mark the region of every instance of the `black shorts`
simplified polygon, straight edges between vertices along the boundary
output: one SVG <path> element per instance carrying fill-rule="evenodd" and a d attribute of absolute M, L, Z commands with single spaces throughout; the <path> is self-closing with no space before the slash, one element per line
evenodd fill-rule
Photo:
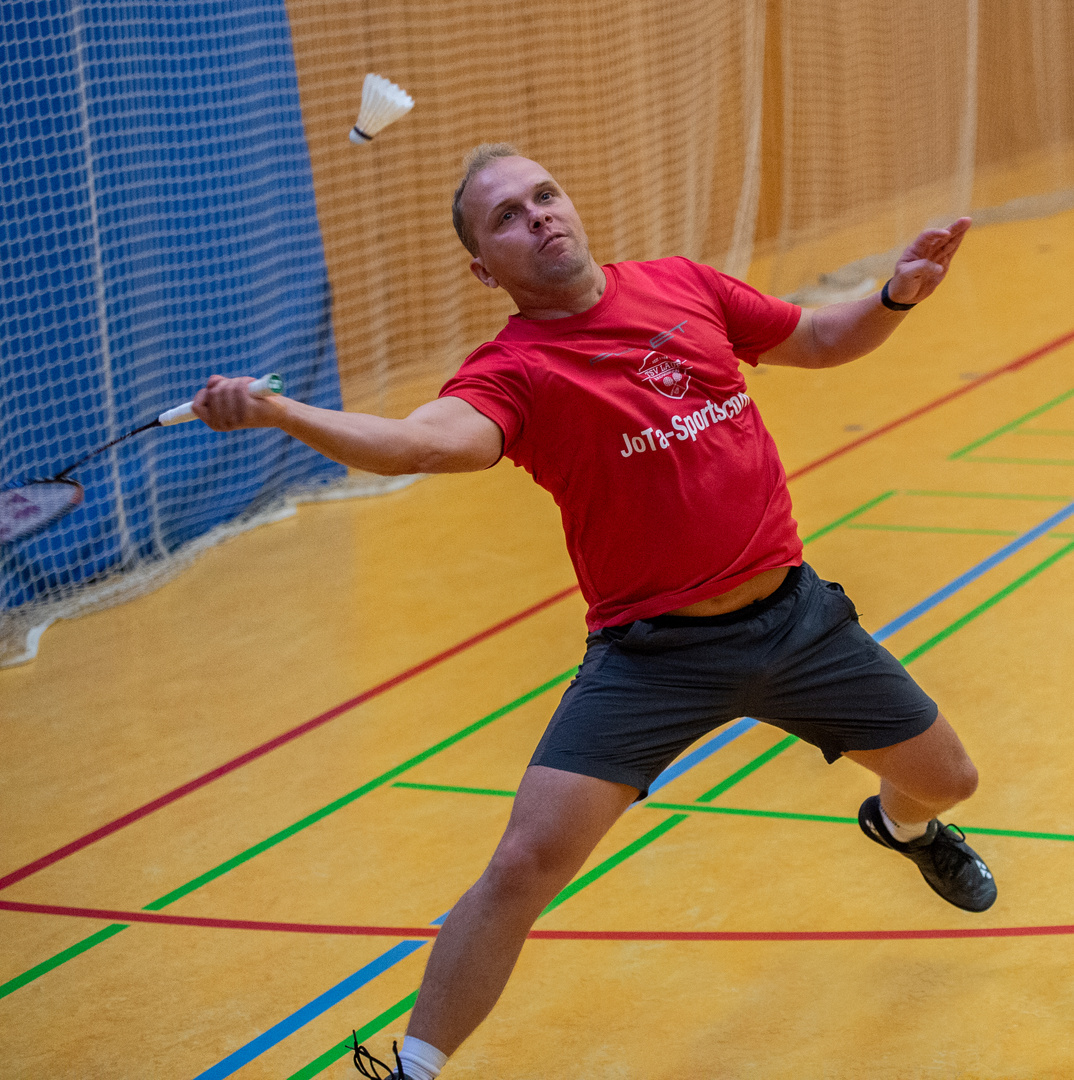
<path fill-rule="evenodd" d="M 860 627 L 855 607 L 838 583 L 822 581 L 808 565 L 791 569 L 776 593 L 740 611 L 703 619 L 663 616 L 591 633 L 580 672 L 568 687 L 530 762 L 637 787 L 643 797 L 654 779 L 693 742 L 735 718 L 747 715 L 774 725 L 818 747 L 830 763 L 846 751 L 878 749 L 907 740 L 929 729 L 939 710 L 893 656 Z"/>

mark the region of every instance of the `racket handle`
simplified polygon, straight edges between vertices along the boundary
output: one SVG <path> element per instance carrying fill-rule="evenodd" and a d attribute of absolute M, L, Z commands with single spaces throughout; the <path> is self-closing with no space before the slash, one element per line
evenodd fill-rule
<path fill-rule="evenodd" d="M 249 384 L 247 388 L 249 394 L 256 397 L 266 397 L 283 392 L 283 379 L 277 374 L 273 373 L 264 376 Z M 168 426 L 193 420 L 197 418 L 193 412 L 193 402 L 188 402 L 162 413 L 158 417 L 158 423 L 162 426 Z"/>

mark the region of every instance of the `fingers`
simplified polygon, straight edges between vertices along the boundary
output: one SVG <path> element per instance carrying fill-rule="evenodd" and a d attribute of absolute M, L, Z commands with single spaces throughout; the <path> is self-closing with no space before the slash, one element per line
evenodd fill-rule
<path fill-rule="evenodd" d="M 193 410 L 195 415 L 215 431 L 226 431 L 252 427 L 272 426 L 274 407 L 265 400 L 251 396 L 247 388 L 255 379 L 247 376 L 231 379 L 218 375 L 212 375 L 205 386 L 193 398 Z"/>
<path fill-rule="evenodd" d="M 948 271 L 951 261 L 972 223 L 972 219 L 962 216 L 945 229 L 929 229 L 921 233 L 898 260 L 888 295 L 900 302 L 917 303 L 924 299 L 936 289 Z"/>
<path fill-rule="evenodd" d="M 923 231 L 907 249 L 902 258 L 919 259 L 923 258 L 940 263 L 949 262 L 972 224 L 972 219 L 964 217 L 957 220 L 945 229 L 931 229 Z"/>
<path fill-rule="evenodd" d="M 961 236 L 954 238 L 947 229 L 933 229 L 922 232 L 906 251 L 905 255 L 917 259 L 928 259 L 937 261 L 949 244 L 960 242 Z"/>
<path fill-rule="evenodd" d="M 940 244 L 936 253 L 932 256 L 934 260 L 947 265 L 959 247 L 971 224 L 971 218 L 961 218 L 948 228 L 946 239 Z"/>

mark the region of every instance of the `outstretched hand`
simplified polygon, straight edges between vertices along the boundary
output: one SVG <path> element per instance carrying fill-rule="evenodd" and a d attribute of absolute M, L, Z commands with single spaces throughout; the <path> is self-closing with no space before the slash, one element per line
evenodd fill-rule
<path fill-rule="evenodd" d="M 211 428 L 218 431 L 227 431 L 245 428 L 277 426 L 281 416 L 281 400 L 276 394 L 269 397 L 255 397 L 248 392 L 247 387 L 256 380 L 251 377 L 226 378 L 220 375 L 211 375 L 205 388 L 198 391 L 193 400 L 193 413 Z"/>
<path fill-rule="evenodd" d="M 962 217 L 945 229 L 930 229 L 921 233 L 900 256 L 888 287 L 888 294 L 891 300 L 898 303 L 915 304 L 928 297 L 944 279 L 953 257 L 971 224 L 971 218 Z"/>

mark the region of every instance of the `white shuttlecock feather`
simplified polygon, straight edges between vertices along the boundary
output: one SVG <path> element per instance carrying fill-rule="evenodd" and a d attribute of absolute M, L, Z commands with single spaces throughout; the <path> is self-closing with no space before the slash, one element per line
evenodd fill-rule
<path fill-rule="evenodd" d="M 410 110 L 414 104 L 413 100 L 405 90 L 381 76 L 370 73 L 365 76 L 360 111 L 357 121 L 350 133 L 350 141 L 358 145 L 363 145 L 371 141 L 374 135 Z"/>

